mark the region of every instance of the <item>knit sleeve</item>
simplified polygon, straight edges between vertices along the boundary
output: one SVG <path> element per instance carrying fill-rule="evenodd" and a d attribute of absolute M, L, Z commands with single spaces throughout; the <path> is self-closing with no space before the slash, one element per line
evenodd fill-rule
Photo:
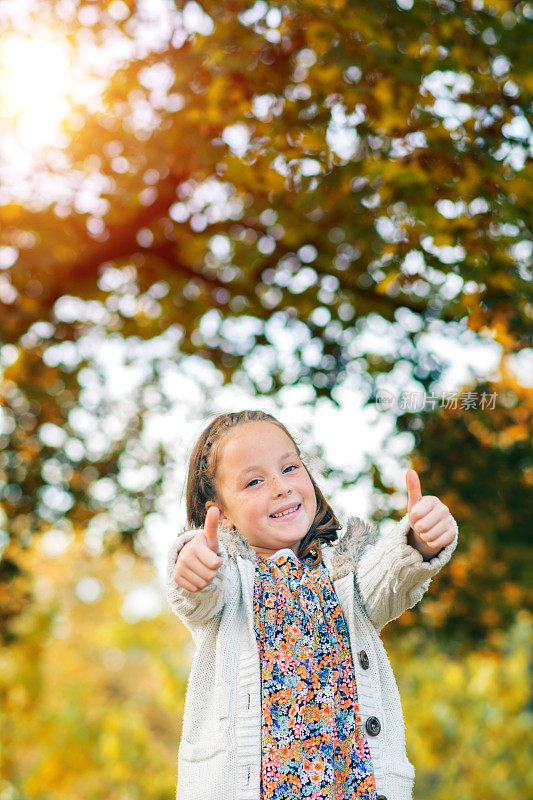
<path fill-rule="evenodd" d="M 455 531 L 455 539 L 430 560 L 424 561 L 422 554 L 406 542 L 410 526 L 408 514 L 406 514 L 389 533 L 382 536 L 374 543 L 365 547 L 356 565 L 355 575 L 362 601 L 371 620 L 378 632 L 390 621 L 400 616 L 406 610 L 417 604 L 427 590 L 432 579 L 450 559 L 457 545 L 458 539 L 458 527 L 456 521 L 452 518 Z"/>
<path fill-rule="evenodd" d="M 229 558 L 224 544 L 219 540 L 217 554 L 222 557 L 222 563 L 211 583 L 196 592 L 189 591 L 181 587 L 174 581 L 173 576 L 174 567 L 180 551 L 184 545 L 194 537 L 201 529 L 186 530 L 179 534 L 169 550 L 168 556 L 166 593 L 169 604 L 172 610 L 190 630 L 206 625 L 222 608 L 227 600 L 231 583 L 236 579 L 232 574 L 233 565 Z"/>

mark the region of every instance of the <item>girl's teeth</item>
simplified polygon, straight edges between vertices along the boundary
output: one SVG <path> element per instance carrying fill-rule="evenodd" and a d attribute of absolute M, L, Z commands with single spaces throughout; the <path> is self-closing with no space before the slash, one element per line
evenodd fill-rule
<path fill-rule="evenodd" d="M 299 505 L 298 505 L 294 507 L 294 508 L 286 510 L 286 511 L 276 515 L 272 515 L 274 519 L 275 518 L 276 518 L 287 515 L 287 514 L 292 513 L 299 508 Z"/>

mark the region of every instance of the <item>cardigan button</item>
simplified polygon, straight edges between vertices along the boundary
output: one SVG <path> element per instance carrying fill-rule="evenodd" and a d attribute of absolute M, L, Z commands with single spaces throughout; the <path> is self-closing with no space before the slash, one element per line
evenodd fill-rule
<path fill-rule="evenodd" d="M 361 650 L 359 654 L 359 660 L 361 665 L 365 670 L 369 668 L 369 660 L 367 654 L 364 650 Z"/>
<path fill-rule="evenodd" d="M 381 729 L 381 725 L 378 718 L 374 716 L 370 716 L 366 721 L 365 726 L 367 731 L 370 735 L 375 736 L 379 733 Z"/>

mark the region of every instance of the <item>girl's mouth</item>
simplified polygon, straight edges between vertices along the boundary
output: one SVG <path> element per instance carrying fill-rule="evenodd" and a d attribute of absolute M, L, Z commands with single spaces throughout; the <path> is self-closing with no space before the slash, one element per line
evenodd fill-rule
<path fill-rule="evenodd" d="M 297 504 L 297 505 L 294 510 L 289 512 L 290 513 L 284 512 L 280 517 L 275 517 L 272 515 L 269 517 L 277 520 L 281 520 L 292 519 L 298 514 L 301 507 L 301 504 Z"/>

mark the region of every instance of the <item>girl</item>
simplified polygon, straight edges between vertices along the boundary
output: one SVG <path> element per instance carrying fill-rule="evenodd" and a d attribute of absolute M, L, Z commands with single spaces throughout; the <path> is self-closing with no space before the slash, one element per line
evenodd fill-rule
<path fill-rule="evenodd" d="M 435 497 L 422 496 L 416 471 L 407 471 L 408 511 L 391 532 L 378 538 L 377 531 L 358 517 L 351 517 L 342 536 L 337 535 L 342 526 L 303 462 L 297 443 L 283 424 L 262 410 L 222 414 L 207 426 L 192 451 L 187 480 L 187 525 L 169 551 L 167 593 L 172 610 L 188 628 L 197 646 L 187 687 L 178 762 L 178 800 L 411 800 L 415 769 L 406 757 L 403 715 L 397 685 L 378 632 L 421 599 L 433 577 L 450 558 L 457 544 L 458 528 L 447 507 Z"/>

